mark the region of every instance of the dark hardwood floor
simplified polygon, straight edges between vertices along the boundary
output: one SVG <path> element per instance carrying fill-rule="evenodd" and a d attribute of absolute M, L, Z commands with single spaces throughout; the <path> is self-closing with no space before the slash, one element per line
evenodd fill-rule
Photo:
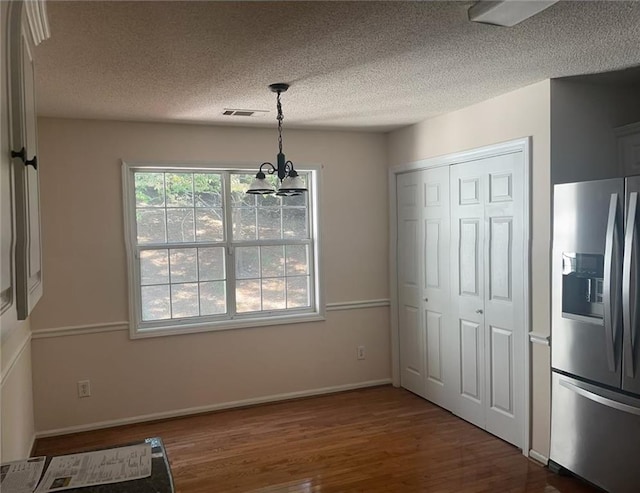
<path fill-rule="evenodd" d="M 387 386 L 343 393 L 95 431 L 37 440 L 35 455 L 54 455 L 125 443 L 152 436 L 160 436 L 164 441 L 172 469 L 177 493 L 234 492 L 271 493 L 296 492 L 401 492 L 481 493 L 485 492 L 592 493 L 598 490 L 574 478 L 557 476 L 525 457 L 514 447 L 406 391 Z"/>

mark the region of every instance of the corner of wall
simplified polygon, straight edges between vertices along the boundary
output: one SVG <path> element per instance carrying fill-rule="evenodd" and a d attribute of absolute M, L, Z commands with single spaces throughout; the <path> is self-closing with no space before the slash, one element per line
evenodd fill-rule
<path fill-rule="evenodd" d="M 10 310 L 2 316 L 2 339 L 0 349 L 1 354 L 0 405 L 0 462 L 5 462 L 25 458 L 30 455 L 35 438 L 35 428 L 32 383 L 31 350 L 31 334 L 29 321 L 20 322 L 14 319 L 8 320 L 15 311 Z"/>

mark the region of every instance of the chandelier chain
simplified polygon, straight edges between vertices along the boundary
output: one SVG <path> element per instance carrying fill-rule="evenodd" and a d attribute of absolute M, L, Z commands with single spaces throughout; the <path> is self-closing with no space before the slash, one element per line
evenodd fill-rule
<path fill-rule="evenodd" d="M 278 131 L 278 137 L 279 153 L 282 153 L 283 146 L 282 139 L 282 127 L 283 115 L 281 103 L 280 99 L 281 93 L 280 91 L 277 91 L 277 109 Z"/>

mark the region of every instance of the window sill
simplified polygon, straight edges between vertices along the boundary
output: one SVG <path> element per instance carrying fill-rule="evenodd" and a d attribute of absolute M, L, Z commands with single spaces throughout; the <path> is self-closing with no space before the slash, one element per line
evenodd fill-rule
<path fill-rule="evenodd" d="M 130 339 L 138 339 L 154 337 L 169 336 L 207 332 L 280 325 L 299 323 L 325 321 L 324 315 L 320 313 L 309 313 L 307 314 L 302 314 L 254 318 L 247 318 L 221 321 L 217 322 L 204 322 L 144 328 L 140 328 L 136 326 L 135 322 L 130 325 Z"/>

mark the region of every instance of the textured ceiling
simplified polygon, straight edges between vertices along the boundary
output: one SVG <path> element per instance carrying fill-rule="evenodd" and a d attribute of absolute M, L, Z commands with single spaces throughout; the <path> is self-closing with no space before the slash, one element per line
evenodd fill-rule
<path fill-rule="evenodd" d="M 512 29 L 468 22 L 467 10 L 474 2 L 368 2 L 229 2 L 165 1 L 157 2 L 47 1 L 52 37 L 36 48 L 38 111 L 44 116 L 150 121 L 179 121 L 229 124 L 274 125 L 275 99 L 267 84 L 284 81 L 293 85 L 282 98 L 286 125 L 381 130 L 393 129 L 471 104 L 544 79 L 613 70 L 640 65 L 640 2 L 608 1 L 560 2 Z M 270 110 L 262 116 L 246 118 L 221 116 L 225 107 Z"/>

